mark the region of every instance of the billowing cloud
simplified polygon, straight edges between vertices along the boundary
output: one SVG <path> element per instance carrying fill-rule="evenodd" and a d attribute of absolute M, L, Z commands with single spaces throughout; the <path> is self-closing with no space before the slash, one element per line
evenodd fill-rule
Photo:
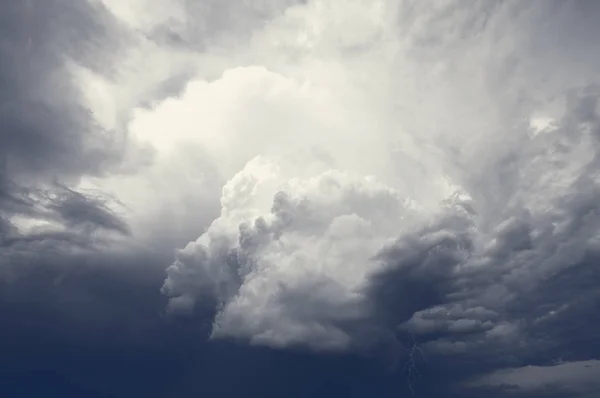
<path fill-rule="evenodd" d="M 402 358 L 411 384 L 421 364 L 414 361 L 418 351 L 441 382 L 427 390 L 435 393 L 546 394 L 545 383 L 529 385 L 530 375 L 566 371 L 570 365 L 549 366 L 560 358 L 573 365 L 600 357 L 597 341 L 598 219 L 600 110 L 600 65 L 596 2 L 580 1 L 485 2 L 376 0 L 238 1 L 89 0 L 75 6 L 59 0 L 33 1 L 2 5 L 0 78 L 3 125 L 0 134 L 0 262 L 3 290 L 0 309 L 15 316 L 19 328 L 28 329 L 27 313 L 55 314 L 60 328 L 94 335 L 108 325 L 130 343 L 137 337 L 146 342 L 181 333 L 177 322 L 189 322 L 189 332 L 179 346 L 203 344 L 208 327 L 212 345 L 234 340 L 279 350 L 302 347 L 324 358 L 329 351 L 370 353 L 382 344 L 397 366 Z M 587 394 L 563 380 L 565 394 Z M 33 325 L 52 325 L 48 316 Z"/>
<path fill-rule="evenodd" d="M 223 189 L 221 217 L 216 220 L 202 237 L 179 252 L 177 261 L 168 271 L 169 277 L 164 286 L 165 292 L 175 297 L 170 301 L 173 308 L 190 305 L 198 299 L 215 298 L 223 308 L 216 319 L 215 334 L 236 335 L 279 345 L 310 341 L 317 345 L 344 346 L 348 338 L 342 324 L 355 321 L 362 316 L 358 290 L 369 272 L 372 253 L 390 237 L 399 232 L 395 221 L 412 216 L 409 200 L 374 179 L 356 177 L 318 165 L 311 167 L 312 157 L 306 157 L 303 169 L 298 169 L 297 157 L 278 162 L 258 157 L 249 163 Z"/>
<path fill-rule="evenodd" d="M 258 49 L 282 52 L 266 68 L 234 68 L 212 83 L 191 82 L 182 96 L 138 115 L 131 126 L 142 134 L 160 134 L 168 126 L 179 140 L 195 141 L 218 155 L 220 171 L 227 179 L 221 198 L 221 215 L 200 238 L 179 252 L 162 290 L 172 297 L 170 307 L 180 309 L 213 300 L 218 309 L 213 336 L 236 336 L 271 345 L 304 344 L 327 347 L 350 345 L 362 329 L 404 327 L 415 333 L 437 336 L 426 345 L 439 353 L 459 353 L 497 342 L 508 344 L 525 336 L 528 321 L 511 312 L 515 302 L 537 290 L 538 283 L 577 264 L 594 246 L 594 219 L 588 212 L 596 189 L 597 113 L 594 87 L 579 89 L 581 81 L 568 75 L 555 76 L 550 87 L 537 86 L 549 71 L 543 68 L 533 75 L 528 52 L 533 44 L 546 45 L 539 32 L 530 29 L 529 20 L 547 17 L 566 24 L 570 14 L 551 14 L 550 8 L 505 6 L 481 7 L 477 16 L 458 6 L 435 6 L 429 11 L 399 7 L 393 2 L 354 2 L 344 9 L 326 1 L 293 7 L 254 36 L 252 51 Z M 317 148 L 329 161 L 289 157 L 283 166 L 272 156 L 304 148 Z M 513 12 L 518 16 L 509 22 L 527 40 L 516 42 L 518 36 L 497 38 L 496 32 Z M 367 191 L 374 180 L 382 190 L 356 198 L 357 183 Z M 490 70 L 476 70 L 459 55 L 467 53 Z M 437 19 L 450 20 L 455 28 L 433 28 Z M 169 148 L 159 137 L 150 139 L 159 147 Z M 340 192 L 321 192 L 326 185 L 323 180 Z M 494 45 L 501 45 L 499 54 L 485 52 Z M 523 58 L 523 64 L 509 66 L 513 57 Z M 356 21 L 361 34 L 349 34 Z M 550 46 L 542 54 L 556 58 Z M 418 20 L 431 30 L 417 29 Z M 419 72 L 426 64 L 428 76 Z M 521 90 L 534 87 L 527 96 Z"/>

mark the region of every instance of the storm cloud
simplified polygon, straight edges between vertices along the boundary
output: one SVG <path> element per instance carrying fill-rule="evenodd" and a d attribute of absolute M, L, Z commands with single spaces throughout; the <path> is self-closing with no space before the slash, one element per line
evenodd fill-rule
<path fill-rule="evenodd" d="M 234 1 L 92 0 L 79 2 L 32 0 L 0 3 L 0 312 L 4 358 L 0 363 L 0 389 L 12 396 L 38 396 L 41 389 L 69 396 L 281 396 L 386 396 L 410 393 L 434 397 L 591 397 L 598 392 L 600 276 L 600 209 L 600 80 L 599 5 L 592 1 L 347 1 Z"/>

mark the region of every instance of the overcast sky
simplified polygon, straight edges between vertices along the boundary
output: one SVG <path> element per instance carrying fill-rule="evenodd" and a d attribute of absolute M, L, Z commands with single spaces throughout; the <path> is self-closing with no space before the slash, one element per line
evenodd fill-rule
<path fill-rule="evenodd" d="M 600 392 L 600 2 L 592 0 L 470 1 L 459 0 L 0 0 L 0 396 L 121 398 L 254 397 L 595 398 Z"/>

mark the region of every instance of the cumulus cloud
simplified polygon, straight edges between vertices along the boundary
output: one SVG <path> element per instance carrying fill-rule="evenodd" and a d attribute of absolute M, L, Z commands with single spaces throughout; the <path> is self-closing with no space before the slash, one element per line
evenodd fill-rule
<path fill-rule="evenodd" d="M 217 316 L 214 333 L 244 337 L 251 336 L 253 340 L 281 345 L 311 341 L 316 345 L 345 345 L 348 337 L 340 324 L 355 321 L 361 315 L 358 290 L 369 272 L 372 253 L 401 228 L 394 221 L 412 217 L 409 200 L 373 178 L 357 177 L 321 166 L 311 167 L 312 157 L 308 156 L 302 169 L 298 169 L 298 159 L 293 157 L 278 161 L 259 157 L 249 162 L 223 189 L 221 215 L 199 239 L 178 252 L 178 259 L 168 270 L 169 277 L 162 289 L 172 297 L 171 305 L 175 308 L 191 304 L 201 297 L 215 298 L 223 308 Z"/>

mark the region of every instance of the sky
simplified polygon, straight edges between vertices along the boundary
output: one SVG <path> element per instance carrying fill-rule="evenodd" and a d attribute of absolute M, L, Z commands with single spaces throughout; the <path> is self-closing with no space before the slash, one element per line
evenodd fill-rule
<path fill-rule="evenodd" d="M 600 394 L 600 43 L 600 2 L 589 0 L 468 0 L 128 0 L 0 0 L 0 396 L 119 398 L 254 397 L 593 398 Z"/>

